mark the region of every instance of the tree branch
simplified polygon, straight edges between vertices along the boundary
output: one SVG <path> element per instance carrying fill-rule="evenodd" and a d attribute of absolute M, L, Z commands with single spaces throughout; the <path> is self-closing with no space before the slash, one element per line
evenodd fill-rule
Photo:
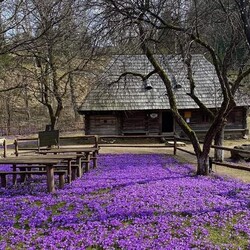
<path fill-rule="evenodd" d="M 19 84 L 13 87 L 11 87 L 4 89 L 0 89 L 0 91 L 1 93 L 11 91 L 16 89 L 20 89 L 25 87 L 28 85 L 26 84 Z"/>
<path fill-rule="evenodd" d="M 152 71 L 146 75 L 143 75 L 139 73 L 133 72 L 125 72 L 121 74 L 117 80 L 110 83 L 109 85 L 111 85 L 118 82 L 124 77 L 128 75 L 130 75 L 134 76 L 139 77 L 144 81 L 146 80 L 151 76 L 156 73 L 156 70 L 154 70 Z"/>
<path fill-rule="evenodd" d="M 250 13 L 248 13 L 249 9 L 249 1 L 245 0 L 240 0 L 236 2 L 239 8 L 240 15 L 242 22 L 244 30 L 246 37 L 247 42 L 250 49 L 250 22 L 249 17 Z"/>

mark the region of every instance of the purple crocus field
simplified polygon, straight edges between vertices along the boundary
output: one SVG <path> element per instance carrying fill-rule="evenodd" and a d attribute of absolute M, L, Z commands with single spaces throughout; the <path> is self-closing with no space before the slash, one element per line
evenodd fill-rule
<path fill-rule="evenodd" d="M 46 185 L 42 177 L 37 177 L 37 183 L 31 182 L 14 188 L 0 189 L 1 206 L 0 211 L 0 249 L 85 249 L 89 250 L 112 249 L 157 249 L 250 249 L 250 185 L 242 183 L 233 179 L 225 179 L 217 177 L 199 177 L 195 176 L 193 167 L 187 164 L 181 164 L 169 156 L 153 154 L 129 154 L 115 155 L 107 154 L 99 156 L 99 166 L 71 184 L 53 194 L 46 193 Z"/>

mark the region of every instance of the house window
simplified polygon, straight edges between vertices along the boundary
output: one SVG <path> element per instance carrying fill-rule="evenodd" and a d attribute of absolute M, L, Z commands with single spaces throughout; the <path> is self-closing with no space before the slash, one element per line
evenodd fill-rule
<path fill-rule="evenodd" d="M 184 113 L 184 117 L 187 123 L 190 123 L 190 120 L 192 115 L 191 111 L 185 111 Z"/>

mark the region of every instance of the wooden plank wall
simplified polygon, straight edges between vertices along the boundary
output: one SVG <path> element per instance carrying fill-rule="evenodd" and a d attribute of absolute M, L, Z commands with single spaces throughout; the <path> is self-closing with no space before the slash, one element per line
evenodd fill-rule
<path fill-rule="evenodd" d="M 120 119 L 114 115 L 110 114 L 105 114 L 103 115 L 88 115 L 88 117 L 85 117 L 88 119 L 87 124 L 88 124 L 86 134 L 108 135 L 115 135 L 119 134 L 120 123 Z"/>
<path fill-rule="evenodd" d="M 197 110 L 192 110 L 191 113 L 190 123 L 189 123 L 193 130 L 207 130 L 210 126 L 210 121 L 201 111 Z M 244 112 L 245 112 L 243 108 L 238 107 L 232 111 L 228 118 L 228 122 L 226 126 L 227 129 L 244 129 Z M 178 126 L 176 127 L 177 131 L 180 131 L 181 130 Z M 184 112 L 186 111 L 182 111 L 181 113 L 184 118 Z"/>
<path fill-rule="evenodd" d="M 150 117 L 150 113 L 148 116 L 148 126 L 149 134 L 160 134 L 162 129 L 162 125 L 161 116 L 159 112 L 151 112 L 157 114 L 157 117 L 154 118 Z"/>
<path fill-rule="evenodd" d="M 136 111 L 134 112 L 124 112 L 123 116 L 122 117 L 122 131 L 123 133 L 127 133 L 135 131 L 146 131 L 144 132 L 148 131 L 147 117 L 145 111 L 140 111 L 136 112 Z"/>
<path fill-rule="evenodd" d="M 159 112 L 157 117 L 153 118 L 149 116 L 151 112 L 145 111 L 132 111 L 128 112 L 118 112 L 115 114 L 110 113 L 100 114 L 89 114 L 85 115 L 85 134 L 111 135 L 134 134 L 161 134 L 161 123 L 160 119 L 161 117 Z"/>
<path fill-rule="evenodd" d="M 142 110 L 144 111 L 129 111 L 125 112 L 123 111 L 114 113 L 112 112 L 107 112 L 104 114 L 91 114 L 85 115 L 86 134 L 110 135 L 133 134 L 161 134 L 162 128 L 161 112 Z M 228 123 L 225 129 L 238 129 L 240 130 L 245 129 L 246 109 L 239 107 L 233 110 L 228 119 Z M 199 131 L 205 131 L 210 127 L 210 122 L 208 118 L 199 110 L 192 110 L 191 112 L 190 125 L 194 130 Z M 153 118 L 149 116 L 151 112 L 159 114 L 158 116 Z M 180 127 L 176 126 L 176 133 L 182 133 Z M 185 118 L 185 109 L 181 113 Z"/>

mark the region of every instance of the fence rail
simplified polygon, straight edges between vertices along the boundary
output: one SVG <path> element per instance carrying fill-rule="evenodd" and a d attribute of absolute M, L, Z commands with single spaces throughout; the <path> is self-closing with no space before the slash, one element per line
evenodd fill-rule
<path fill-rule="evenodd" d="M 101 143 L 101 139 L 129 139 L 133 138 L 137 139 L 158 138 L 163 138 L 167 141 L 168 140 L 173 140 L 173 145 L 166 144 L 162 145 L 154 145 L 150 146 L 148 145 L 132 144 L 134 145 L 128 144 L 115 144 L 115 147 L 173 147 L 173 154 L 176 155 L 178 150 L 195 156 L 195 153 L 188 150 L 182 147 L 178 147 L 178 142 L 190 142 L 190 140 L 185 138 L 181 138 L 171 134 L 169 135 L 123 135 L 119 136 L 113 135 L 105 135 L 97 136 L 91 135 L 69 136 L 60 136 L 60 140 L 65 140 L 78 139 L 83 140 L 89 138 L 94 138 L 94 143 L 96 147 L 100 146 L 105 147 L 110 147 L 114 146 L 113 143 Z M 28 148 L 22 148 L 18 146 L 23 142 L 27 142 L 34 141 L 36 145 L 38 139 L 38 135 L 33 137 L 24 137 L 15 139 L 13 143 L 15 147 L 15 154 L 18 155 L 19 150 L 24 150 Z M 227 162 L 219 162 L 210 157 L 210 163 L 213 164 L 224 166 L 232 168 L 239 169 L 247 171 L 250 171 L 250 167 L 246 167 L 241 165 L 234 164 Z M 226 147 L 222 146 L 212 145 L 212 148 L 217 149 L 225 150 L 226 151 L 242 153 L 246 154 L 250 156 L 250 151 L 245 150 Z M 6 157 L 7 153 L 7 144 L 5 139 L 2 139 L 2 144 L 0 144 L 3 149 L 3 156 Z"/>
<path fill-rule="evenodd" d="M 227 167 L 241 170 L 250 171 L 250 167 L 240 165 L 228 162 L 220 162 L 213 159 L 213 157 L 210 157 L 210 167 L 212 170 L 212 164 L 214 164 Z M 174 136 L 174 155 L 176 155 L 178 150 L 195 156 L 195 153 L 185 149 L 178 147 L 177 142 L 177 141 L 181 141 L 190 142 L 190 140 L 188 139 L 180 138 L 176 136 Z M 215 145 L 210 146 L 215 149 L 220 149 L 226 151 L 234 152 L 239 153 L 243 153 L 250 156 L 250 151 L 239 149 L 232 148 L 221 146 Z"/>

